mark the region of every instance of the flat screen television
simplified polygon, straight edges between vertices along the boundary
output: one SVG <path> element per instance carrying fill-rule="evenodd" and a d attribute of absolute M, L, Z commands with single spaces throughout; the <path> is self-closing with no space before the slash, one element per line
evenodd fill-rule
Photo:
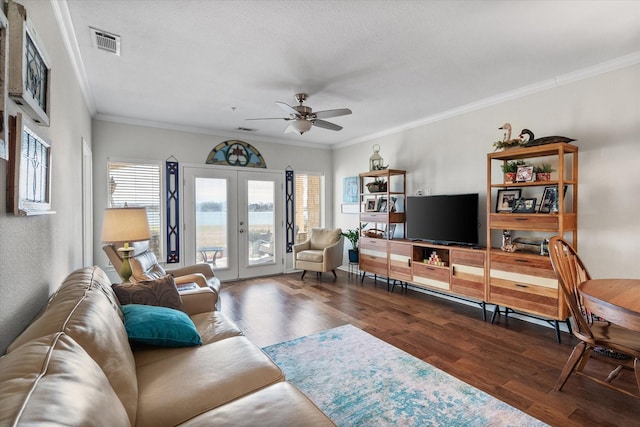
<path fill-rule="evenodd" d="M 429 241 L 438 244 L 460 244 L 473 246 L 479 244 L 478 200 L 480 196 L 476 193 L 470 194 L 417 196 L 408 196 L 406 206 L 406 234 L 408 239 Z"/>

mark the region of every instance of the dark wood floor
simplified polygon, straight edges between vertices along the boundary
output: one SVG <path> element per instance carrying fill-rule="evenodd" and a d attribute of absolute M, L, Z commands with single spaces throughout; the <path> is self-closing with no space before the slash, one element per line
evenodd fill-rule
<path fill-rule="evenodd" d="M 250 340 L 262 347 L 349 323 L 508 403 L 553 426 L 640 426 L 640 401 L 597 384 L 582 377 L 572 376 L 561 392 L 551 391 L 576 341 L 571 335 L 562 332 L 562 344 L 557 344 L 553 329 L 512 318 L 499 317 L 494 324 L 483 321 L 481 308 L 451 301 L 410 289 L 405 293 L 397 287 L 393 293 L 387 292 L 386 283 L 366 278 L 362 284 L 357 276 L 339 270 L 337 280 L 328 272 L 319 281 L 314 274 L 308 274 L 302 282 L 299 273 L 225 283 L 222 292 L 222 311 L 238 323 Z M 632 372 L 623 371 L 622 377 L 617 381 L 633 392 L 635 385 Z M 610 370 L 610 365 L 595 360 L 589 362 L 588 369 L 603 372 Z"/>

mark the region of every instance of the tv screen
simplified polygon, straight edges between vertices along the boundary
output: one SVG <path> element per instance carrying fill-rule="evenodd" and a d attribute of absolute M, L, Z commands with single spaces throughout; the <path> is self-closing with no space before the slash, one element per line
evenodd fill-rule
<path fill-rule="evenodd" d="M 456 244 L 477 245 L 479 228 L 478 217 L 478 205 L 479 195 L 475 194 L 416 196 L 408 196 L 406 206 L 407 239 L 431 241 L 432 243 L 447 244 Z"/>

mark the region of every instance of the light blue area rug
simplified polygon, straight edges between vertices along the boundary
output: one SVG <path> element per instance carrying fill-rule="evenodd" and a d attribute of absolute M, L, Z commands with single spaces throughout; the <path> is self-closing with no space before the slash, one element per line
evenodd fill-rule
<path fill-rule="evenodd" d="M 347 325 L 267 347 L 263 349 L 285 373 L 285 377 L 302 391 L 339 426 L 546 426 L 542 422 L 397 348 L 386 343 L 351 325 Z"/>

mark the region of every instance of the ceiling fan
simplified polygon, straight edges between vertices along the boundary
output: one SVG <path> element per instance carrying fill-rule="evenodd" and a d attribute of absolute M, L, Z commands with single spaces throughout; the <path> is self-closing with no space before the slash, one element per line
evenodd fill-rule
<path fill-rule="evenodd" d="M 319 111 L 314 113 L 311 107 L 303 105 L 304 101 L 308 98 L 307 94 L 301 93 L 297 93 L 295 98 L 299 105 L 295 106 L 291 106 L 283 102 L 274 102 L 289 115 L 289 117 L 269 118 L 254 118 L 246 120 L 270 120 L 274 119 L 279 120 L 292 121 L 289 126 L 285 129 L 284 133 L 292 132 L 296 132 L 301 135 L 310 130 L 312 126 L 315 126 L 330 130 L 337 131 L 341 130 L 342 126 L 323 120 L 325 118 L 335 117 L 352 114 L 352 110 L 345 108 Z"/>

